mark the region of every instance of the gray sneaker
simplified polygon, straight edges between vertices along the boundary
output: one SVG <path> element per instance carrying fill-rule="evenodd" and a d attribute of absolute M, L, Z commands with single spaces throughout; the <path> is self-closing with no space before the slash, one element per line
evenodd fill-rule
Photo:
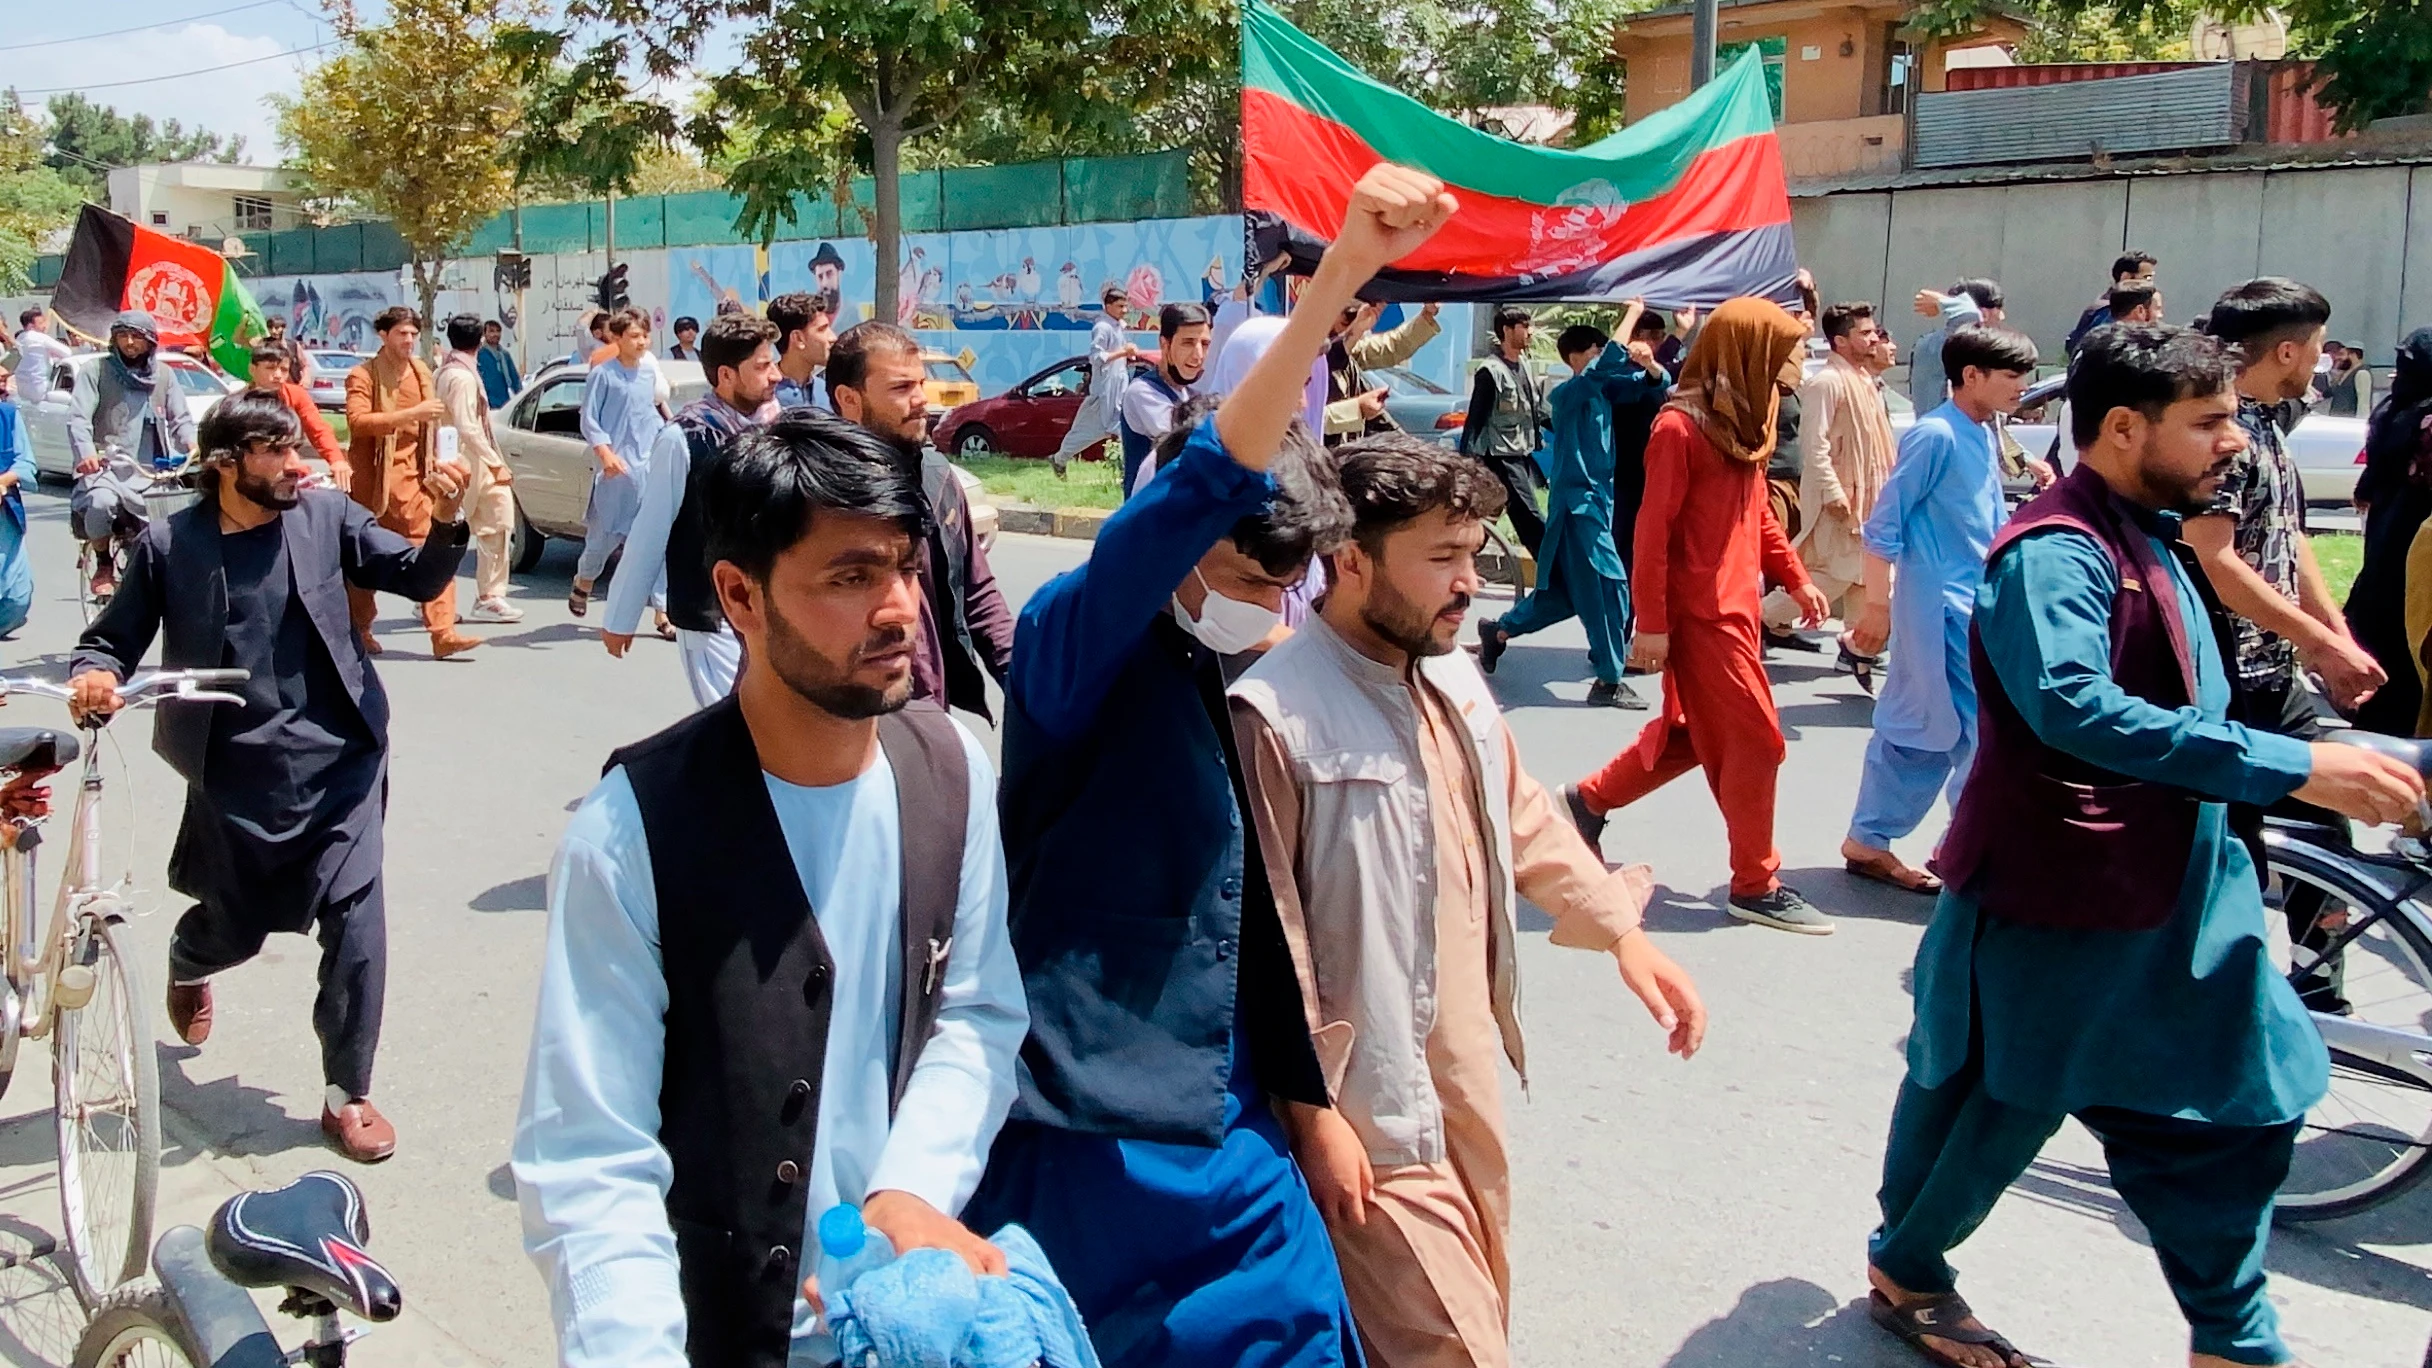
<path fill-rule="evenodd" d="M 1785 885 L 1777 885 L 1771 892 L 1758 896 L 1731 895 L 1726 910 L 1730 916 L 1745 921 L 1799 934 L 1822 936 L 1832 934 L 1835 929 L 1834 923 L 1794 890 Z"/>
<path fill-rule="evenodd" d="M 1560 798 L 1575 827 L 1591 849 L 1601 853 L 1601 839 L 1607 824 L 1607 816 L 1593 812 L 1588 808 L 1576 785 L 1564 785 L 1559 790 Z"/>

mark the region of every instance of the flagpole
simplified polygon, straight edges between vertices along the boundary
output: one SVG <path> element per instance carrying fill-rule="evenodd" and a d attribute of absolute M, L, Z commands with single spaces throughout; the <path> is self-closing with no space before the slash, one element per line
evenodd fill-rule
<path fill-rule="evenodd" d="M 1718 0 L 1694 0 L 1691 63 L 1691 89 L 1701 88 L 1715 76 L 1718 21 Z"/>

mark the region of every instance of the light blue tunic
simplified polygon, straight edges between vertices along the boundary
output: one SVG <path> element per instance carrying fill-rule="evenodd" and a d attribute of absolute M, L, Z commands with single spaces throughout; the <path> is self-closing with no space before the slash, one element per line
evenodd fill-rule
<path fill-rule="evenodd" d="M 1948 752 L 1962 741 L 1961 692 L 1968 712 L 1975 706 L 1972 691 L 1954 690 L 1953 671 L 1965 676 L 1968 628 L 1992 539 L 2006 520 L 1993 428 L 1976 422 L 1953 403 L 1946 403 L 1919 419 L 1901 439 L 1893 469 L 1861 533 L 1868 551 L 1894 565 L 1892 656 L 1873 716 L 1875 732 L 1899 747 Z"/>

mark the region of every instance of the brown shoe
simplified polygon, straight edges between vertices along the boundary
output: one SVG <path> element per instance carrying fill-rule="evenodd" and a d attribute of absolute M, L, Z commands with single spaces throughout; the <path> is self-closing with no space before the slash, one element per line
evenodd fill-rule
<path fill-rule="evenodd" d="M 369 1100 L 355 1100 L 333 1113 L 325 1106 L 320 1128 L 342 1154 L 359 1163 L 375 1163 L 389 1158 L 395 1151 L 396 1137 L 394 1128 Z"/>
<path fill-rule="evenodd" d="M 384 649 L 378 640 L 366 632 L 361 635 L 362 643 L 367 654 L 373 656 L 381 655 Z"/>
<path fill-rule="evenodd" d="M 453 631 L 443 635 L 434 635 L 432 640 L 434 658 L 444 660 L 469 651 L 483 644 L 483 639 Z"/>
<path fill-rule="evenodd" d="M 199 1046 L 209 1038 L 213 1022 L 213 1006 L 210 984 L 205 982 L 192 984 L 171 984 L 167 991 L 167 1013 L 173 1030 L 179 1038 L 189 1045 Z"/>

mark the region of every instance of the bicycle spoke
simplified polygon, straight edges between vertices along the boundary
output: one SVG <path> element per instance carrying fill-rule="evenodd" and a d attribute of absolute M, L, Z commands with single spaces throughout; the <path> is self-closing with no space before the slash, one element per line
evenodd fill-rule
<path fill-rule="evenodd" d="M 150 1235 L 152 1194 L 157 1164 L 157 1105 L 148 1035 L 127 969 L 106 926 L 96 924 L 84 944 L 82 960 L 95 971 L 94 995 L 83 1007 L 62 1013 L 58 1035 L 60 1174 L 68 1250 L 79 1287 L 92 1297 L 142 1268 Z"/>

